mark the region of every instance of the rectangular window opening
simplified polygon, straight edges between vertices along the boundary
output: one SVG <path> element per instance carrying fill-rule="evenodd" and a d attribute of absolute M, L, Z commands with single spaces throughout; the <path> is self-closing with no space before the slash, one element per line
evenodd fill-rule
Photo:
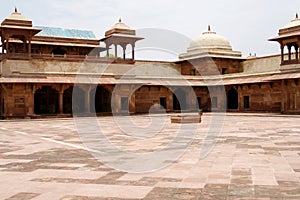
<path fill-rule="evenodd" d="M 165 97 L 161 97 L 160 100 L 160 104 L 165 110 L 167 106 L 166 103 L 166 98 Z"/>
<path fill-rule="evenodd" d="M 193 69 L 190 71 L 190 75 L 195 76 L 196 75 L 196 71 L 197 70 Z"/>
<path fill-rule="evenodd" d="M 244 96 L 244 108 L 246 109 L 250 108 L 250 100 L 249 96 Z"/>
<path fill-rule="evenodd" d="M 222 74 L 227 74 L 227 68 L 222 68 Z"/>
<path fill-rule="evenodd" d="M 121 97 L 121 110 L 124 111 L 129 111 L 129 104 L 128 97 Z"/>

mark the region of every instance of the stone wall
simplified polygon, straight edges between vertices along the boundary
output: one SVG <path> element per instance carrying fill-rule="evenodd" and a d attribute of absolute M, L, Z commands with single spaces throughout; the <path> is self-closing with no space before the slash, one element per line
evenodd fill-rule
<path fill-rule="evenodd" d="M 281 110 L 282 94 L 281 87 L 281 83 L 280 81 L 276 81 L 274 82 L 266 83 L 246 84 L 238 86 L 239 98 L 239 110 L 242 111 L 257 111 L 276 112 L 280 112 Z M 249 100 L 249 108 L 245 107 L 245 96 L 248 96 Z"/>
<path fill-rule="evenodd" d="M 199 58 L 201 59 L 196 59 L 189 62 L 187 61 L 182 62 L 181 67 L 181 74 L 184 75 L 193 75 L 197 76 L 202 75 L 202 76 L 211 75 L 226 74 L 235 73 L 239 73 L 243 71 L 241 64 L 241 60 L 228 59 L 216 58 Z"/>
<path fill-rule="evenodd" d="M 292 79 L 288 80 L 284 80 L 280 83 L 282 83 L 282 98 L 284 99 L 283 102 L 284 102 L 282 106 L 283 106 L 283 112 L 290 113 L 300 113 L 300 100 L 299 102 L 300 96 L 300 86 L 299 79 Z"/>
<path fill-rule="evenodd" d="M 33 99 L 33 84 L 2 84 L 1 95 L 1 107 L 2 115 L 7 116 L 22 116 L 29 115 L 33 114 L 33 108 L 34 104 Z"/>
<path fill-rule="evenodd" d="M 2 70 L 0 73 L 4 76 L 8 76 L 17 74 L 36 75 L 53 75 L 57 74 L 61 75 L 80 74 L 89 76 L 93 75 L 95 76 L 106 75 L 122 77 L 123 75 L 157 77 L 176 77 L 180 76 L 180 66 L 178 65 L 166 62 L 137 62 L 134 64 L 116 64 L 99 62 L 77 61 L 46 60 L 40 59 L 35 59 L 31 60 L 5 60 L 1 61 Z"/>
<path fill-rule="evenodd" d="M 210 111 L 211 109 L 211 100 L 208 89 L 207 87 L 194 87 L 194 91 L 196 96 L 197 96 L 197 101 L 200 101 L 196 103 L 198 103 L 199 110 L 200 109 L 202 109 L 204 111 Z"/>
<path fill-rule="evenodd" d="M 279 55 L 275 55 L 277 56 L 270 56 L 266 57 L 256 58 L 247 59 L 246 61 L 242 62 L 243 70 L 244 68 L 244 73 L 250 73 L 248 74 L 259 73 L 270 72 L 279 71 L 281 68 L 280 64 L 281 62 L 281 56 Z"/>
<path fill-rule="evenodd" d="M 166 102 L 166 111 L 170 111 L 173 110 L 172 92 L 167 88 L 163 86 L 142 86 L 142 87 L 135 91 L 135 112 L 138 113 L 145 113 L 149 112 L 150 109 L 155 112 L 156 111 L 160 112 L 160 102 L 161 98 L 165 98 Z"/>

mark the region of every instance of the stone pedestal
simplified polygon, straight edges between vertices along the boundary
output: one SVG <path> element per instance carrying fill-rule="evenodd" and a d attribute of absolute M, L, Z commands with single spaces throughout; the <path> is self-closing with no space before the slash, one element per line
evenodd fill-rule
<path fill-rule="evenodd" d="M 201 121 L 202 113 L 198 113 L 200 114 L 195 115 L 197 114 L 189 115 L 183 114 L 179 114 L 171 115 L 171 123 L 201 123 Z"/>

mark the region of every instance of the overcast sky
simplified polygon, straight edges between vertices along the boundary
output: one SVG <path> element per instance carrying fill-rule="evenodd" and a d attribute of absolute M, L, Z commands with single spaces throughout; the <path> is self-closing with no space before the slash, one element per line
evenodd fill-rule
<path fill-rule="evenodd" d="M 23 15 L 33 20 L 34 25 L 92 30 L 98 38 L 102 38 L 105 31 L 109 29 L 121 17 L 123 22 L 137 30 L 147 28 L 167 29 L 185 36 L 192 39 L 206 31 L 209 23 L 215 32 L 226 37 L 230 42 L 234 49 L 242 52 L 245 58 L 251 53 L 255 53 L 259 56 L 261 56 L 279 53 L 279 44 L 267 41 L 268 39 L 277 35 L 278 30 L 294 18 L 296 13 L 300 13 L 300 0 L 210 0 L 206 1 L 196 0 L 186 0 L 182 1 L 168 0 L 59 0 L 0 0 L 0 14 L 1 20 L 10 15 L 16 6 Z"/>

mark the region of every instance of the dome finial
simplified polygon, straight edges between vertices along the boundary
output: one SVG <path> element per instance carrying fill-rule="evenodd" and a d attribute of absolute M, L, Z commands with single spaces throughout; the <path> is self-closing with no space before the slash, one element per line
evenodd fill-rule
<path fill-rule="evenodd" d="M 119 21 L 120 24 L 122 21 L 120 16 Z"/>
<path fill-rule="evenodd" d="M 208 26 L 208 30 L 210 33 L 211 29 L 211 26 L 209 24 Z"/>
<path fill-rule="evenodd" d="M 15 13 L 19 12 L 18 11 L 16 5 L 15 8 Z"/>

